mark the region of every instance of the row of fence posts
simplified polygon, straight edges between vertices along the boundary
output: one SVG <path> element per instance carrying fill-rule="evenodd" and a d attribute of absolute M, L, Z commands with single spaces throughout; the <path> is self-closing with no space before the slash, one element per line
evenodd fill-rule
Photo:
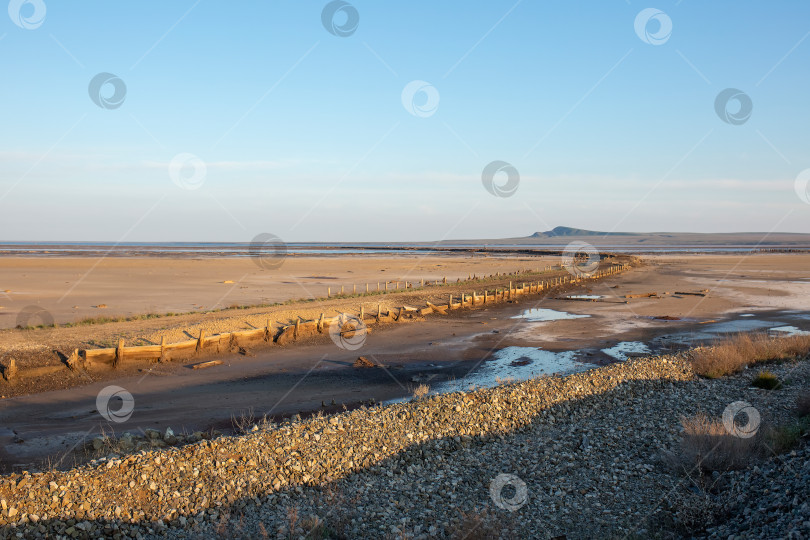
<path fill-rule="evenodd" d="M 376 292 L 386 292 L 390 290 L 400 290 L 400 284 L 404 284 L 403 290 L 413 289 L 416 282 L 401 280 L 396 281 L 376 282 Z M 448 283 L 448 279 L 445 275 L 441 280 L 437 279 L 433 281 L 433 285 L 443 285 Z M 431 281 L 421 278 L 419 284 L 420 288 L 426 285 L 431 285 Z M 341 285 L 337 296 L 345 296 L 345 286 Z M 372 291 L 369 283 L 365 283 L 365 293 L 369 295 Z M 327 298 L 332 298 L 332 287 L 327 287 Z M 476 275 L 468 274 L 468 281 L 479 279 Z M 352 294 L 357 295 L 357 284 L 352 285 Z M 494 274 L 490 274 L 489 278 L 501 277 L 501 272 Z M 543 271 L 548 271 L 556 267 L 550 266 L 544 266 Z M 511 274 L 503 274 L 504 276 L 509 275 L 519 275 L 520 272 L 515 272 Z M 536 274 L 541 272 L 539 267 L 535 269 Z M 563 265 L 557 265 L 556 268 L 563 268 Z M 389 285 L 393 285 L 393 289 L 389 289 Z M 458 278 L 457 282 L 460 282 L 462 278 Z M 531 270 L 527 270 L 524 272 L 531 272 Z"/>
<path fill-rule="evenodd" d="M 612 265 L 607 269 L 598 271 L 591 275 L 584 276 L 580 275 L 573 275 L 558 277 L 546 281 L 529 282 L 529 290 L 538 292 L 550 288 L 571 283 L 578 283 L 588 279 L 595 279 L 614 274 L 629 267 L 628 263 L 619 265 Z M 125 339 L 120 338 L 114 350 L 113 366 L 120 364 L 124 357 L 125 351 Z M 197 338 L 195 350 L 198 352 L 202 350 L 205 344 L 207 333 L 205 329 L 201 329 Z M 483 298 L 473 291 L 471 299 L 473 307 L 481 297 L 484 304 L 490 300 L 489 291 L 485 288 Z M 505 291 L 507 299 L 513 299 L 518 289 L 510 281 Z M 166 337 L 162 335 L 160 346 L 160 355 L 161 359 L 165 357 L 167 344 Z M 265 340 L 272 340 L 272 324 L 269 318 L 265 330 Z M 448 309 L 454 309 L 453 295 L 451 292 L 448 296 Z M 318 320 L 318 329 L 322 328 L 324 324 L 325 313 L 321 313 Z M 376 318 L 379 322 L 382 312 L 382 304 L 378 302 Z M 469 297 L 468 293 L 461 293 L 461 307 L 465 304 Z M 299 315 L 294 323 L 297 335 L 302 320 Z M 79 349 L 75 349 L 69 360 L 73 361 L 78 360 Z M 366 307 L 361 304 L 360 309 L 360 321 L 364 320 Z M 527 282 L 523 282 L 519 290 L 522 294 L 526 289 Z M 500 291 L 496 286 L 493 298 L 496 299 Z M 499 273 L 489 277 L 500 277 Z M 428 302 L 428 306 L 436 307 Z M 446 277 L 441 282 L 446 283 Z M 405 282 L 407 287 L 410 282 Z M 437 285 L 440 280 L 436 280 Z"/>

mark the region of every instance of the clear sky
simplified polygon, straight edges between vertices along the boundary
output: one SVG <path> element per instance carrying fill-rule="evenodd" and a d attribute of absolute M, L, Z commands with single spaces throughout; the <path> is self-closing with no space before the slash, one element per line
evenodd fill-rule
<path fill-rule="evenodd" d="M 13 0 L 0 20 L 0 240 L 247 241 L 266 231 L 289 241 L 394 241 L 523 236 L 560 225 L 599 230 L 636 231 L 810 231 L 810 207 L 794 189 L 799 174 L 810 167 L 810 3 L 803 1 L 590 1 L 354 1 L 340 4 L 307 0 L 238 2 L 179 0 L 173 2 Z M 496 175 L 488 192 L 481 173 L 494 160 L 512 165 Z M 739 90 L 725 107 L 714 102 L 727 87 Z"/>

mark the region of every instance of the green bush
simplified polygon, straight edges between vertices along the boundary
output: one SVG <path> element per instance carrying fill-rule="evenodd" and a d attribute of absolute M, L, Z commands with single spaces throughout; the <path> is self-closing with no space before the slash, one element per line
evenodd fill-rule
<path fill-rule="evenodd" d="M 768 371 L 764 371 L 760 373 L 753 379 L 752 384 L 755 387 L 770 390 L 780 389 L 783 386 L 776 375 Z"/>

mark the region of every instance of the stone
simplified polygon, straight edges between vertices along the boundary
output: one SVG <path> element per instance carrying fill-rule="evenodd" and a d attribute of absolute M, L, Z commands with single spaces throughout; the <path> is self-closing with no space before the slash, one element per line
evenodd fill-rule
<path fill-rule="evenodd" d="M 167 427 L 163 437 L 163 441 L 170 445 L 177 444 L 178 440 L 173 431 L 170 427 Z"/>

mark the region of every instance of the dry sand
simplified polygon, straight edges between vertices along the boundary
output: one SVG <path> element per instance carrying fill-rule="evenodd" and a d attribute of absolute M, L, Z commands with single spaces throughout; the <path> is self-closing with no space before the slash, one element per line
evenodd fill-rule
<path fill-rule="evenodd" d="M 411 281 L 466 278 L 470 274 L 486 275 L 559 263 L 559 259 L 550 257 L 406 255 L 390 256 L 348 255 L 344 256 L 289 256 L 278 269 L 262 269 L 250 258 L 104 258 L 0 257 L 0 328 L 16 327 L 18 314 L 28 306 L 38 306 L 49 312 L 57 323 L 72 322 L 91 317 L 114 317 L 150 313 L 181 313 L 226 308 L 230 306 L 268 304 L 296 299 L 326 297 L 328 287 L 336 294 L 342 287 L 349 293 L 356 287 L 364 292 L 367 282 L 372 290 L 388 282 Z M 35 318 L 30 325 L 42 324 Z"/>

